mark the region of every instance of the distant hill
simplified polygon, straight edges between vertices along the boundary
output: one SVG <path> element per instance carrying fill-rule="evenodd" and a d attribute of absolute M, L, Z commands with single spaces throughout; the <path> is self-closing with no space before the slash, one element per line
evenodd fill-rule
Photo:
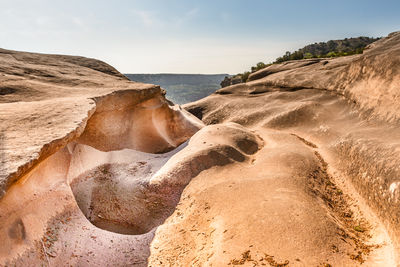
<path fill-rule="evenodd" d="M 155 84 L 159 85 L 167 91 L 167 98 L 177 104 L 182 104 L 195 101 L 205 97 L 211 94 L 220 88 L 220 83 L 228 74 L 154 74 L 123 74 L 133 81 Z"/>
<path fill-rule="evenodd" d="M 252 70 L 239 73 L 230 77 L 229 76 L 220 84 L 223 87 L 238 83 L 246 82 L 250 74 L 273 64 L 281 63 L 286 61 L 295 60 L 315 58 L 328 58 L 352 55 L 357 54 L 361 54 L 365 48 L 365 47 L 382 38 L 375 38 L 360 36 L 362 37 L 351 38 L 347 38 L 340 40 L 330 40 L 326 42 L 321 42 L 308 45 L 293 52 L 288 51 L 282 56 L 277 58 L 274 62 L 268 63 L 260 62 L 250 68 Z"/>
<path fill-rule="evenodd" d="M 343 56 L 356 54 L 360 54 L 366 46 L 380 39 L 381 38 L 360 37 L 355 38 L 347 38 L 340 40 L 330 40 L 327 42 L 321 42 L 308 45 L 294 52 L 287 51 L 284 55 L 276 59 L 275 63 L 279 63 L 290 60 L 295 60 L 300 59 L 311 58 L 332 57 Z"/>

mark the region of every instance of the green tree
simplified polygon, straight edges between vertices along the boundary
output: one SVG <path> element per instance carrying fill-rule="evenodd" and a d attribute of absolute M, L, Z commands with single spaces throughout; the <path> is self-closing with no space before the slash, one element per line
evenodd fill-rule
<path fill-rule="evenodd" d="M 314 56 L 310 53 L 308 52 L 304 54 L 304 58 L 307 59 L 313 58 Z"/>
<path fill-rule="evenodd" d="M 245 72 L 241 75 L 242 81 L 242 82 L 246 82 L 247 81 L 250 74 L 250 72 L 248 71 L 246 72 Z"/>
<path fill-rule="evenodd" d="M 260 62 L 255 66 L 252 66 L 251 68 L 251 72 L 255 72 L 268 66 L 269 65 L 264 64 L 266 63 Z"/>
<path fill-rule="evenodd" d="M 336 57 L 337 55 L 337 53 L 333 51 L 329 52 L 327 55 L 326 53 L 326 57 Z"/>

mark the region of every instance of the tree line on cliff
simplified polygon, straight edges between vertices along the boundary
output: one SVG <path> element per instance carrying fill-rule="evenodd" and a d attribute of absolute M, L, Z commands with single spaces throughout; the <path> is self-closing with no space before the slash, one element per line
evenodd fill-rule
<path fill-rule="evenodd" d="M 380 39 L 380 38 L 367 37 L 350 38 L 346 38 L 341 40 L 330 40 L 326 42 L 321 42 L 308 45 L 293 52 L 288 51 L 283 55 L 277 58 L 274 62 L 268 63 L 260 62 L 251 67 L 250 71 L 246 71 L 242 73 L 239 73 L 230 77 L 226 77 L 221 84 L 222 87 L 237 83 L 246 82 L 250 74 L 273 64 L 281 63 L 286 61 L 295 60 L 317 58 L 330 58 L 358 54 L 362 53 L 366 46 Z"/>

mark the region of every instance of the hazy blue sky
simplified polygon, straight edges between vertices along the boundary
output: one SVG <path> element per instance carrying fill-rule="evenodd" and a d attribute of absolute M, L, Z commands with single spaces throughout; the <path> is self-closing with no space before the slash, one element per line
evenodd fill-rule
<path fill-rule="evenodd" d="M 400 29 L 400 0 L 359 0 L 332 1 L 314 0 L 297 1 L 283 0 L 235 0 L 205 0 L 201 1 L 181 0 L 129 0 L 98 1 L 82 0 L 71 0 L 67 1 L 49 0 L 10 1 L 0 0 L 0 47 L 8 49 L 39 52 L 78 55 L 97 58 L 107 62 L 123 73 L 156 73 L 165 72 L 188 73 L 233 73 L 242 72 L 259 61 L 270 62 L 287 51 L 292 51 L 310 43 L 348 37 L 368 36 L 379 37 Z"/>

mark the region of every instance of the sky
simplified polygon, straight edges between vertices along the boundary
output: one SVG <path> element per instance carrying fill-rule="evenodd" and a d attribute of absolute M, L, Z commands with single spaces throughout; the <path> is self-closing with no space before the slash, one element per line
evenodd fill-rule
<path fill-rule="evenodd" d="M 100 59 L 110 64 L 123 73 L 226 73 L 233 74 L 245 71 L 258 62 L 272 62 L 287 51 L 294 51 L 308 44 L 316 42 L 362 36 L 377 37 L 386 36 L 391 32 L 400 30 L 400 0 L 345 0 L 328 1 L 318 0 L 241 0 L 115 0 L 111 1 L 77 0 L 62 1 L 56 0 L 0 0 L 0 47 L 13 50 L 58 54 L 78 55 Z"/>

